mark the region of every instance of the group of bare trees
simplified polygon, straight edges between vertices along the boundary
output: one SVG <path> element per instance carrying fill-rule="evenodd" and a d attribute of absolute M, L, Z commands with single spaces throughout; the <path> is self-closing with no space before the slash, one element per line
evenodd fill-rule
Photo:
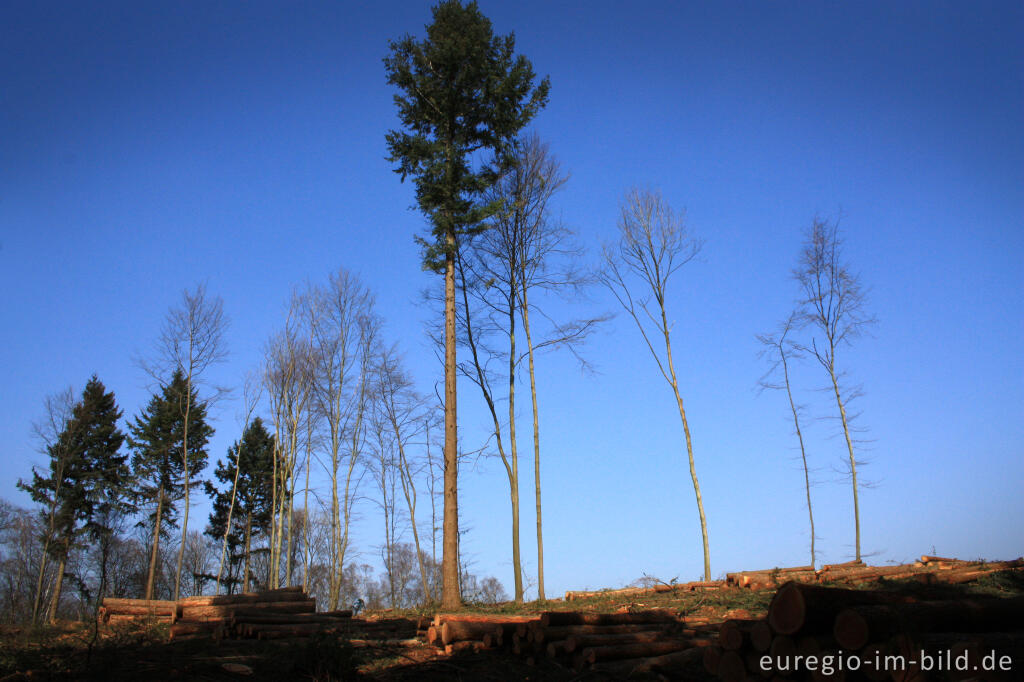
<path fill-rule="evenodd" d="M 835 411 L 832 416 L 838 421 L 845 445 L 845 469 L 852 491 L 854 523 L 854 553 L 857 560 L 862 558 L 858 466 L 856 429 L 853 424 L 856 415 L 849 413 L 847 408 L 860 394 L 859 385 L 850 383 L 846 367 L 839 362 L 840 353 L 868 331 L 875 322 L 867 307 L 866 293 L 858 275 L 852 271 L 843 253 L 843 240 L 839 230 L 839 222 L 815 218 L 805 237 L 793 275 L 799 291 L 794 307 L 775 333 L 758 336 L 772 365 L 760 382 L 762 387 L 785 390 L 800 450 L 810 528 L 810 553 L 812 565 L 816 561 L 814 520 L 811 493 L 812 481 L 803 432 L 800 425 L 801 406 L 794 401 L 789 363 L 810 358 L 818 364 L 828 377 L 826 387 L 833 397 Z"/>

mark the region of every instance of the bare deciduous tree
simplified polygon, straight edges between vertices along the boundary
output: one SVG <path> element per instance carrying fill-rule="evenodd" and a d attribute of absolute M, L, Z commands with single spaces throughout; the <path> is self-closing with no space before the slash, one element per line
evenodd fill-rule
<path fill-rule="evenodd" d="M 866 311 L 866 298 L 858 276 L 852 273 L 842 258 L 842 242 L 838 230 L 838 223 L 816 218 L 807 234 L 799 259 L 799 264 L 793 274 L 801 289 L 799 322 L 812 331 L 811 345 L 801 347 L 812 355 L 827 372 L 838 409 L 847 447 L 849 473 L 852 485 L 855 522 L 855 541 L 856 559 L 861 560 L 861 543 L 857 467 L 850 422 L 853 416 L 847 414 L 846 407 L 856 392 L 844 396 L 840 384 L 845 375 L 837 367 L 837 351 L 863 334 L 876 320 Z"/>
<path fill-rule="evenodd" d="M 44 580 L 51 543 L 55 540 L 57 528 L 56 517 L 60 501 L 61 492 L 60 488 L 65 476 L 64 470 L 68 463 L 67 459 L 72 454 L 62 440 L 61 435 L 70 424 L 75 401 L 74 391 L 70 386 L 62 391 L 48 396 L 44 399 L 44 416 L 33 424 L 33 432 L 38 440 L 41 453 L 50 457 L 54 469 L 52 478 L 56 485 L 49 503 L 43 513 L 45 520 L 42 551 L 40 557 L 31 617 L 34 624 L 37 620 L 45 588 Z M 27 489 L 24 483 L 19 480 L 19 488 Z"/>
<path fill-rule="evenodd" d="M 605 268 L 600 279 L 609 289 L 636 324 L 663 377 L 672 389 L 683 427 L 690 472 L 700 519 L 704 558 L 704 580 L 711 580 L 709 543 L 705 513 L 694 459 L 691 435 L 674 364 L 671 338 L 672 324 L 668 321 L 667 292 L 669 279 L 683 266 L 695 258 L 703 243 L 688 232 L 682 217 L 677 215 L 657 192 L 633 190 L 628 193 L 622 206 L 618 224 L 620 239 L 617 245 L 604 245 Z M 657 350 L 655 343 L 664 347 L 663 353 Z"/>
<path fill-rule="evenodd" d="M 188 445 L 190 418 L 193 407 L 193 388 L 204 381 L 204 375 L 210 367 L 224 361 L 227 356 L 225 336 L 228 325 L 221 297 L 208 297 L 205 284 L 199 284 L 194 292 L 184 289 L 180 306 L 169 309 L 157 343 L 157 359 L 155 364 L 141 363 L 144 369 L 159 383 L 178 369 L 184 377 L 186 390 L 182 393 L 179 408 L 183 423 L 182 456 L 183 467 L 184 511 L 182 517 L 181 537 L 187 537 L 190 506 L 190 492 L 193 474 L 199 473 L 191 470 Z M 185 545 L 183 541 L 179 547 L 173 596 L 176 600 L 179 595 Z M 227 391 L 223 388 L 211 387 L 214 394 L 206 398 L 207 405 Z"/>
<path fill-rule="evenodd" d="M 390 432 L 397 455 L 393 464 L 396 469 L 408 512 L 425 605 L 433 601 L 416 519 L 417 493 L 415 481 L 417 471 L 413 464 L 409 448 L 413 439 L 424 433 L 429 437 L 427 423 L 430 417 L 426 400 L 413 389 L 412 382 L 404 370 L 395 348 L 383 351 L 377 366 L 378 407 L 381 418 Z"/>
<path fill-rule="evenodd" d="M 544 142 L 535 134 L 519 141 L 514 165 L 491 190 L 488 199 L 504 208 L 494 216 L 490 229 L 477 238 L 475 253 L 480 263 L 479 269 L 486 282 L 485 292 L 500 292 L 497 304 L 489 303 L 507 319 L 506 330 L 509 340 L 509 414 L 510 448 L 513 462 L 517 461 L 517 445 L 515 437 L 515 374 L 524 359 L 528 361 L 532 413 L 536 525 L 538 554 L 538 599 L 545 600 L 540 461 L 540 427 L 535 354 L 544 349 L 566 347 L 584 364 L 576 349 L 605 317 L 582 318 L 557 323 L 538 306 L 538 293 L 553 292 L 563 297 L 576 297 L 593 281 L 576 267 L 582 250 L 573 244 L 573 231 L 551 216 L 550 201 L 568 179 Z M 551 328 L 539 336 L 531 325 L 531 312 L 535 312 Z M 521 321 L 526 351 L 517 355 L 515 325 L 517 317 Z M 518 471 L 514 488 L 518 489 Z"/>
<path fill-rule="evenodd" d="M 236 449 L 235 470 L 223 541 L 215 584 L 215 593 L 219 593 L 232 525 L 232 518 L 234 513 L 240 470 L 241 447 Z M 249 424 L 256 407 L 260 399 L 262 386 L 255 376 L 250 375 L 245 384 L 243 395 L 244 418 L 242 428 L 243 435 L 248 429 Z"/>
<path fill-rule="evenodd" d="M 308 295 L 307 311 L 315 368 L 312 386 L 314 404 L 326 430 L 326 467 L 330 480 L 331 565 L 328 609 L 337 609 L 340 600 L 352 509 L 360 477 L 358 470 L 364 447 L 373 355 L 377 341 L 379 321 L 373 310 L 374 298 L 356 276 L 343 270 L 331 276 L 327 287 L 312 287 Z"/>
<path fill-rule="evenodd" d="M 795 342 L 787 338 L 796 324 L 797 314 L 794 313 L 784 322 L 776 333 L 767 335 L 758 335 L 758 339 L 765 347 L 762 351 L 762 356 L 767 357 L 772 363 L 770 368 L 758 383 L 764 389 L 785 390 L 791 409 L 795 432 L 798 439 L 803 470 L 805 478 L 805 487 L 810 529 L 810 555 L 811 565 L 815 566 L 816 558 L 815 545 L 816 537 L 811 495 L 811 486 L 808 461 L 799 417 L 802 407 L 795 402 L 792 394 L 789 370 L 789 360 L 802 358 L 803 354 Z M 778 383 L 770 378 L 781 367 L 783 383 Z"/>

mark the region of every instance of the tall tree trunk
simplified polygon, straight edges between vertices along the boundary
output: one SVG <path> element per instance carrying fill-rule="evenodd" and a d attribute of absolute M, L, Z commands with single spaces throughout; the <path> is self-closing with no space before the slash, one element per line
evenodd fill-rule
<path fill-rule="evenodd" d="M 458 472 L 456 378 L 457 373 L 456 354 L 455 235 L 450 227 L 446 239 L 448 248 L 445 258 L 445 433 L 444 460 L 444 504 L 442 570 L 442 609 L 458 609 L 462 604 L 459 577 L 459 547 L 458 492 L 457 486 Z"/>
<path fill-rule="evenodd" d="M 178 601 L 180 593 L 180 584 L 187 533 L 190 508 L 190 478 L 188 448 L 188 439 L 192 389 L 191 368 L 186 383 L 186 398 L 183 425 L 183 442 L 184 494 L 184 506 L 180 546 L 178 554 L 174 590 L 174 600 Z"/>
<path fill-rule="evenodd" d="M 245 559 L 243 585 L 243 592 L 247 592 L 250 590 L 251 574 L 251 541 L 252 515 L 251 510 L 247 515 L 246 521 L 244 553 Z"/>
<path fill-rule="evenodd" d="M 68 543 L 65 543 L 65 555 L 60 558 L 58 565 L 58 571 L 56 577 L 54 590 L 49 607 L 47 621 L 52 625 L 56 620 L 57 612 L 62 591 L 64 574 L 66 567 L 66 558 L 69 547 Z"/>
<path fill-rule="evenodd" d="M 519 518 L 519 487 L 515 411 L 516 340 L 515 335 L 516 299 L 515 284 L 510 292 L 508 313 L 509 321 L 509 372 L 508 376 L 509 388 L 509 442 L 511 465 L 509 480 L 512 509 L 512 537 L 514 584 L 514 601 L 520 605 L 524 600 L 520 547 Z M 511 270 L 515 274 L 514 263 Z"/>
<path fill-rule="evenodd" d="M 308 578 L 309 574 L 310 558 L 310 548 L 309 546 L 310 532 L 312 521 L 310 515 L 308 502 L 310 470 L 312 429 L 311 422 L 307 421 L 307 428 L 306 456 L 305 465 L 304 510 L 305 521 L 303 528 L 303 581 L 302 586 L 304 591 L 308 592 L 309 586 Z"/>
<path fill-rule="evenodd" d="M 156 569 L 159 550 L 160 535 L 164 497 L 164 491 L 162 485 L 158 491 L 156 516 L 154 524 L 154 531 L 152 547 L 146 586 L 145 599 L 149 600 L 153 599 Z"/>
<path fill-rule="evenodd" d="M 677 376 L 674 369 L 668 323 L 663 299 L 659 297 L 662 326 L 666 348 L 666 359 L 670 374 L 672 386 L 681 418 L 685 436 L 690 472 L 698 508 L 702 535 L 704 563 L 704 581 L 711 581 L 711 575 L 709 544 L 707 526 L 704 508 L 693 455 L 691 436 L 684 406 L 678 386 Z"/>
<path fill-rule="evenodd" d="M 849 463 L 851 472 L 855 521 L 855 536 L 856 560 L 861 560 L 861 540 L 856 462 L 845 409 L 841 396 L 836 375 L 834 369 L 834 356 L 835 351 L 833 346 L 831 358 L 833 362 L 829 369 L 836 400 L 840 411 L 845 438 L 848 449 Z"/>
<path fill-rule="evenodd" d="M 542 520 L 539 427 L 539 413 L 535 374 L 534 351 L 530 329 L 528 295 L 525 287 L 521 282 L 521 292 L 522 300 L 521 311 L 528 350 L 528 361 L 530 381 L 533 425 L 533 438 L 535 481 L 535 494 L 538 570 L 538 601 L 545 601 L 543 541 Z"/>
<path fill-rule="evenodd" d="M 236 499 L 237 487 L 240 471 L 241 441 L 239 441 L 236 453 L 235 467 L 236 469 L 232 485 L 232 492 L 226 524 L 221 554 L 215 586 L 215 594 L 219 594 L 221 580 L 226 556 L 234 509 Z M 243 429 L 243 435 L 248 427 L 248 421 Z"/>
<path fill-rule="evenodd" d="M 784 373 L 785 385 L 794 421 L 795 428 L 798 438 L 805 477 L 805 487 L 810 526 L 811 542 L 811 566 L 816 565 L 815 540 L 815 530 L 810 490 L 809 471 L 803 438 L 799 423 L 798 412 L 792 395 L 788 371 L 788 365 L 785 354 L 780 345 L 780 352 Z"/>
<path fill-rule="evenodd" d="M 31 623 L 36 625 L 39 615 L 39 610 L 41 605 L 44 582 L 45 570 L 47 565 L 50 542 L 49 534 L 43 544 L 39 568 L 35 593 L 33 602 L 32 617 Z"/>

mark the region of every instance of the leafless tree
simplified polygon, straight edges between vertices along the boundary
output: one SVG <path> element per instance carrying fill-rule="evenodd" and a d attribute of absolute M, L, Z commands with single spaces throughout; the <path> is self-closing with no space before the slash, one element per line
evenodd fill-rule
<path fill-rule="evenodd" d="M 235 507 L 237 489 L 240 472 L 240 459 L 243 448 L 236 448 L 235 469 L 231 495 L 217 574 L 215 582 L 215 593 L 219 593 L 232 525 L 232 519 Z M 244 418 L 241 433 L 245 434 L 260 399 L 262 388 L 260 381 L 254 375 L 250 375 L 246 381 L 243 393 L 243 400 Z"/>
<path fill-rule="evenodd" d="M 552 216 L 550 204 L 553 196 L 562 189 L 568 179 L 544 142 L 534 135 L 518 141 L 515 163 L 489 193 L 488 200 L 503 207 L 491 221 L 490 228 L 475 240 L 474 269 L 486 285 L 479 290 L 483 304 L 497 315 L 496 326 L 502 328 L 508 339 L 507 367 L 509 414 L 509 445 L 512 473 L 511 489 L 518 498 L 518 449 L 516 437 L 515 379 L 521 363 L 527 361 L 531 394 L 536 524 L 538 555 L 538 599 L 545 600 L 540 461 L 540 428 L 535 355 L 544 349 L 567 348 L 585 365 L 576 349 L 605 317 L 580 318 L 562 322 L 554 321 L 538 304 L 539 294 L 554 293 L 565 298 L 577 298 L 593 280 L 577 266 L 583 251 L 574 244 L 574 232 Z M 517 349 L 516 320 L 521 321 L 525 353 Z M 531 323 L 531 312 L 549 327 L 540 335 Z"/>
<path fill-rule="evenodd" d="M 853 274 L 843 260 L 841 239 L 838 230 L 839 224 L 816 218 L 807 234 L 799 259 L 799 263 L 793 274 L 800 287 L 801 293 L 799 322 L 810 331 L 812 337 L 810 345 L 801 347 L 815 358 L 828 374 L 839 413 L 847 448 L 849 472 L 853 494 L 856 559 L 861 560 L 861 543 L 857 467 L 851 428 L 852 415 L 847 414 L 846 406 L 856 393 L 844 395 L 840 385 L 845 375 L 837 366 L 837 353 L 840 348 L 850 344 L 877 321 L 866 310 L 866 297 L 858 275 Z"/>
<path fill-rule="evenodd" d="M 791 409 L 795 432 L 798 439 L 803 470 L 805 478 L 805 487 L 810 529 L 810 553 L 811 565 L 815 566 L 816 558 L 815 545 L 816 537 L 811 495 L 811 485 L 808 461 L 799 417 L 802 407 L 796 404 L 792 394 L 789 370 L 789 361 L 802 358 L 803 353 L 792 339 L 787 338 L 794 329 L 799 314 L 793 313 L 780 327 L 776 333 L 756 337 L 764 347 L 761 355 L 769 359 L 772 365 L 759 382 L 762 389 L 785 390 Z M 782 373 L 782 384 L 773 378 L 781 367 Z"/>
<path fill-rule="evenodd" d="M 206 372 L 214 365 L 224 361 L 227 356 L 225 336 L 228 325 L 221 297 L 208 297 L 205 284 L 199 284 L 194 291 L 183 290 L 181 304 L 168 312 L 157 345 L 157 359 L 155 364 L 142 363 L 147 372 L 158 381 L 179 369 L 186 380 L 186 390 L 181 397 L 180 410 L 183 422 L 182 457 L 184 473 L 183 477 L 184 507 L 181 532 L 183 537 L 187 537 L 190 506 L 190 491 L 192 484 L 188 447 L 193 388 L 204 381 Z M 178 554 L 173 595 L 176 600 L 179 596 L 185 544 L 181 542 Z M 212 393 L 206 400 L 208 404 L 227 391 L 223 388 L 212 387 Z"/>
<path fill-rule="evenodd" d="M 433 602 L 416 519 L 417 493 L 415 480 L 418 472 L 409 450 L 413 440 L 425 434 L 429 437 L 428 423 L 430 416 L 428 412 L 426 399 L 415 392 L 411 380 L 404 370 L 396 351 L 393 347 L 382 352 L 377 367 L 377 402 L 379 414 L 390 434 L 397 456 L 394 463 L 408 511 L 414 543 L 414 549 L 420 574 L 424 605 Z"/>
<path fill-rule="evenodd" d="M 324 463 L 330 478 L 331 561 L 329 609 L 337 609 L 340 601 L 352 510 L 360 477 L 359 471 L 366 438 L 366 415 L 369 398 L 372 363 L 378 336 L 379 320 L 374 312 L 374 298 L 354 274 L 342 270 L 331 277 L 327 287 L 310 287 L 307 309 L 315 367 L 313 383 L 313 401 L 324 428 L 327 453 Z"/>
<path fill-rule="evenodd" d="M 677 215 L 658 192 L 633 190 L 628 193 L 622 206 L 618 224 L 620 238 L 617 245 L 604 245 L 605 268 L 600 278 L 634 321 L 661 374 L 672 389 L 684 430 L 687 455 L 700 519 L 704 558 L 704 580 L 711 580 L 710 555 L 706 518 L 694 459 L 691 435 L 673 359 L 671 336 L 673 327 L 668 318 L 668 281 L 677 271 L 696 257 L 703 243 L 690 234 L 681 215 Z M 659 352 L 655 344 L 665 349 Z"/>
<path fill-rule="evenodd" d="M 75 394 L 70 386 L 59 392 L 48 396 L 44 400 L 44 412 L 42 418 L 33 424 L 32 428 L 39 445 L 39 451 L 51 460 L 52 472 L 52 480 L 55 486 L 49 503 L 43 513 L 45 517 L 45 525 L 42 540 L 42 551 L 40 555 L 32 607 L 31 617 L 33 624 L 37 621 L 45 589 L 45 579 L 51 546 L 56 538 L 56 515 L 60 504 L 61 486 L 65 478 L 65 470 L 69 463 L 68 458 L 73 455 L 64 444 L 70 441 L 61 438 L 61 434 L 73 424 L 72 417 L 75 401 Z M 55 612 L 57 595 L 50 608 L 51 617 Z M 64 569 L 62 564 L 58 569 L 57 581 L 61 578 Z M 19 487 L 25 485 L 19 481 Z"/>
<path fill-rule="evenodd" d="M 275 442 L 274 475 L 270 551 L 271 566 L 279 566 L 283 556 L 285 564 L 285 583 L 291 584 L 293 567 L 294 523 L 294 496 L 303 438 L 311 437 L 306 422 L 312 419 L 310 407 L 313 394 L 314 361 L 311 334 L 308 326 L 307 299 L 294 294 L 284 330 L 273 337 L 266 350 L 265 383 L 268 391 L 276 434 Z M 278 586 L 278 573 L 275 569 L 270 580 L 272 589 Z"/>

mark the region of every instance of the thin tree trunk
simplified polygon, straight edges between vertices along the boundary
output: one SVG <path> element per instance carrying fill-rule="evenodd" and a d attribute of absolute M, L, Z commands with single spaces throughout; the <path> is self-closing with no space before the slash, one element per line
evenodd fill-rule
<path fill-rule="evenodd" d="M 442 574 L 442 609 L 456 609 L 462 605 L 459 577 L 459 547 L 458 492 L 457 486 L 458 474 L 456 380 L 457 367 L 456 363 L 455 256 L 456 241 L 454 232 L 450 230 L 446 236 L 447 250 L 445 257 L 445 433 L 444 460 L 444 500 Z"/>
<path fill-rule="evenodd" d="M 250 590 L 251 568 L 251 539 L 252 515 L 251 510 L 247 515 L 246 521 L 245 540 L 245 559 L 243 585 L 243 592 L 247 592 Z"/>
<path fill-rule="evenodd" d="M 855 520 L 855 545 L 856 551 L 855 560 L 861 560 L 861 538 L 859 512 L 859 505 L 856 464 L 852 442 L 849 430 L 847 417 L 839 389 L 836 375 L 834 369 L 834 356 L 835 351 L 833 346 L 831 356 L 833 363 L 829 368 L 835 396 L 840 411 L 845 438 L 848 449 L 850 467 L 852 479 L 853 497 Z"/>
<path fill-rule="evenodd" d="M 521 581 L 521 571 L 517 560 L 518 554 L 518 489 L 514 484 L 517 480 L 517 472 L 513 471 L 514 460 L 510 463 L 509 458 L 505 451 L 501 434 L 501 428 L 494 401 L 489 388 L 479 357 L 472 326 L 468 313 L 469 307 L 464 271 L 461 275 L 463 302 L 467 311 L 466 320 L 466 335 L 477 376 L 477 381 L 492 417 L 494 435 L 499 454 L 506 471 L 510 484 L 513 512 L 513 560 L 518 588 L 517 601 L 522 602 Z"/>
<path fill-rule="evenodd" d="M 305 467 L 304 508 L 305 521 L 303 529 L 303 591 L 308 592 L 309 585 L 308 578 L 309 574 L 310 556 L 309 542 L 310 536 L 311 520 L 308 503 L 311 453 L 312 431 L 311 421 L 307 421 L 307 428 L 306 456 Z"/>
<path fill-rule="evenodd" d="M 392 414 L 391 422 L 395 432 L 400 458 L 400 473 L 403 492 L 407 503 L 414 540 L 414 544 L 421 580 L 424 597 L 424 607 L 432 602 L 423 556 L 421 551 L 417 525 L 415 517 L 416 505 L 416 493 L 414 483 L 404 449 L 396 418 Z"/>
<path fill-rule="evenodd" d="M 32 623 L 35 624 L 38 619 L 39 610 L 41 602 L 44 583 L 45 569 L 47 564 L 50 541 L 49 535 L 45 541 L 42 550 L 42 555 L 40 559 L 40 563 L 33 605 L 32 616 Z"/>
<path fill-rule="evenodd" d="M 802 432 L 800 428 L 797 409 L 791 392 L 791 388 L 788 373 L 788 365 L 785 354 L 780 345 L 780 353 L 783 366 L 786 389 L 793 416 L 796 433 L 799 441 L 804 472 L 805 474 L 805 486 L 809 518 L 811 538 L 811 566 L 816 565 L 815 541 L 815 531 L 810 491 L 809 472 Z"/>
<path fill-rule="evenodd" d="M 543 544 L 542 521 L 540 460 L 539 425 L 539 415 L 534 358 L 534 349 L 530 330 L 528 297 L 525 287 L 521 284 L 522 305 L 521 310 L 528 349 L 528 355 L 532 410 L 533 424 L 533 437 L 535 480 L 535 495 L 538 563 L 538 601 L 545 601 Z"/>
<path fill-rule="evenodd" d="M 690 472 L 698 508 L 702 535 L 704 562 L 704 581 L 711 581 L 711 575 L 709 544 L 707 526 L 704 508 L 693 455 L 691 436 L 682 398 L 679 391 L 677 377 L 674 369 L 668 323 L 663 300 L 659 297 L 662 325 L 666 348 L 666 358 L 671 377 L 671 382 L 684 429 Z"/>
<path fill-rule="evenodd" d="M 524 600 L 519 535 L 519 489 L 517 443 L 516 436 L 515 407 L 516 342 L 515 333 L 516 299 L 515 284 L 509 296 L 509 377 L 509 441 L 511 464 L 511 471 L 509 480 L 512 509 L 512 538 L 514 581 L 514 601 L 520 605 Z M 514 274 L 515 268 L 513 263 L 512 271 Z"/>
<path fill-rule="evenodd" d="M 215 594 L 219 593 L 224 564 L 226 555 L 236 497 L 237 487 L 240 469 L 240 460 L 242 441 L 239 441 L 238 447 L 236 453 L 236 459 L 235 464 L 236 470 L 232 485 L 232 493 L 227 518 L 225 531 L 215 588 Z M 243 438 L 245 432 L 248 427 L 248 422 L 243 430 Z"/>
<path fill-rule="evenodd" d="M 164 496 L 164 491 L 162 485 L 158 491 L 156 516 L 154 526 L 154 531 L 153 542 L 148 572 L 145 599 L 150 600 L 153 598 L 156 568 L 159 550 L 160 534 Z"/>

